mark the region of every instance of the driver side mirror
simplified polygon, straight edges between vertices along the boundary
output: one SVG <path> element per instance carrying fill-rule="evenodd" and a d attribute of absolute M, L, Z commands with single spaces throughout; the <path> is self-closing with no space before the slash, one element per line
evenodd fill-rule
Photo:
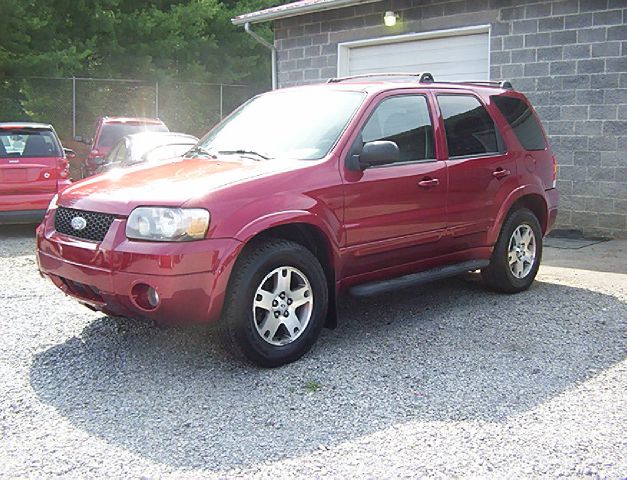
<path fill-rule="evenodd" d="M 71 149 L 67 148 L 63 148 L 65 155 L 67 159 L 72 159 L 76 157 L 76 153 Z"/>
<path fill-rule="evenodd" d="M 397 144 L 392 141 L 374 141 L 364 144 L 360 154 L 354 154 L 349 158 L 348 167 L 352 170 L 364 170 L 371 167 L 398 162 L 400 158 L 400 152 Z"/>

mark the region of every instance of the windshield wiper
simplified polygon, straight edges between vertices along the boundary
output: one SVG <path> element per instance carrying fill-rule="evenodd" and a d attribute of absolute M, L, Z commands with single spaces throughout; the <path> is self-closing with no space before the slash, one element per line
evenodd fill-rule
<path fill-rule="evenodd" d="M 250 155 L 255 156 L 264 160 L 268 160 L 272 158 L 268 156 L 252 150 L 239 149 L 237 150 L 222 150 L 217 152 L 220 154 L 229 154 Z"/>
<path fill-rule="evenodd" d="M 217 156 L 216 154 L 200 146 L 196 146 L 184 154 L 184 157 L 187 158 L 191 157 L 195 155 L 201 155 L 208 156 L 215 159 Z"/>

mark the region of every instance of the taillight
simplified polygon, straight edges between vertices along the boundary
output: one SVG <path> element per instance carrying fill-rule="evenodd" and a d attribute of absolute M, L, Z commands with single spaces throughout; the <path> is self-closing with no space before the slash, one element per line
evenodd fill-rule
<path fill-rule="evenodd" d="M 69 167 L 67 160 L 64 158 L 59 158 L 57 167 L 58 171 L 59 178 L 60 178 L 64 179 L 69 178 L 70 174 Z"/>
<path fill-rule="evenodd" d="M 552 188 L 556 188 L 557 174 L 557 164 L 555 154 L 552 154 L 553 173 L 552 178 Z"/>

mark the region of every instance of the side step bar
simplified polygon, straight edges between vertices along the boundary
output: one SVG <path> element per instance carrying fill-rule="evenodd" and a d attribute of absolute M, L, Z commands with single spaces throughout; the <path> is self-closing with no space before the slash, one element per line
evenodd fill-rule
<path fill-rule="evenodd" d="M 486 267 L 490 264 L 489 260 L 470 260 L 459 263 L 447 265 L 416 273 L 406 275 L 395 278 L 372 282 L 362 284 L 351 287 L 349 291 L 353 296 L 364 297 L 385 293 L 390 291 L 423 284 L 437 280 L 461 274 Z"/>

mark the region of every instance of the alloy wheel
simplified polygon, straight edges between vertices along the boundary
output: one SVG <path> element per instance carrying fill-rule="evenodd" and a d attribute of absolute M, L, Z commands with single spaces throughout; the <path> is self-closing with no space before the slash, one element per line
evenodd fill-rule
<path fill-rule="evenodd" d="M 272 345 L 279 346 L 288 344 L 296 340 L 305 330 L 311 318 L 313 309 L 313 293 L 311 285 L 306 275 L 294 267 L 282 266 L 271 271 L 261 282 L 256 291 L 252 309 L 256 330 L 263 340 Z"/>
<path fill-rule="evenodd" d="M 510 271 L 514 277 L 521 279 L 526 277 L 531 271 L 534 265 L 536 257 L 536 239 L 532 227 L 526 224 L 522 224 L 517 227 L 510 238 L 508 249 L 508 262 Z"/>

